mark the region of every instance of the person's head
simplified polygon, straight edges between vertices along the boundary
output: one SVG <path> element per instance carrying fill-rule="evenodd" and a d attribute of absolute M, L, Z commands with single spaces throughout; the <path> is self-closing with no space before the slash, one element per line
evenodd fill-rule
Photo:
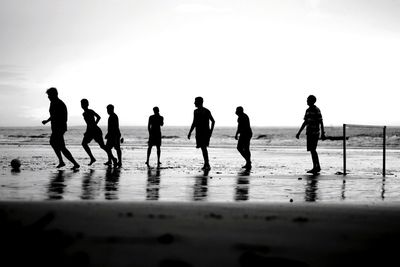
<path fill-rule="evenodd" d="M 314 95 L 309 95 L 307 99 L 307 103 L 310 107 L 311 106 L 315 104 L 317 99 L 316 98 Z"/>
<path fill-rule="evenodd" d="M 46 94 L 47 94 L 50 101 L 52 101 L 58 98 L 58 92 L 56 88 L 54 87 L 50 87 L 52 88 L 47 89 Z"/>
<path fill-rule="evenodd" d="M 89 105 L 89 101 L 86 99 L 82 99 L 81 101 L 81 105 L 82 109 L 86 110 L 87 109 Z"/>
<path fill-rule="evenodd" d="M 114 112 L 114 106 L 112 104 L 108 104 L 110 105 L 107 105 L 107 113 L 109 114 L 113 114 Z"/>
<path fill-rule="evenodd" d="M 235 114 L 238 115 L 240 115 L 244 113 L 243 107 L 242 106 L 238 106 L 236 109 L 236 110 Z"/>
<path fill-rule="evenodd" d="M 159 108 L 157 106 L 153 108 L 154 114 L 159 114 Z"/>
<path fill-rule="evenodd" d="M 201 107 L 203 104 L 203 98 L 201 97 L 197 97 L 196 96 L 195 101 L 194 103 L 196 107 Z"/>

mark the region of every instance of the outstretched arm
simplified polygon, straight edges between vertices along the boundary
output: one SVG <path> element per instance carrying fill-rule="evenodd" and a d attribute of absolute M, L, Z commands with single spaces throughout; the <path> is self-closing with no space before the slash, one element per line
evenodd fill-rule
<path fill-rule="evenodd" d="M 299 130 L 297 134 L 296 133 L 296 137 L 298 140 L 301 133 L 307 124 L 306 121 L 304 121 Z"/>
<path fill-rule="evenodd" d="M 51 121 L 51 117 L 50 116 L 47 120 L 43 120 L 42 123 L 44 125 Z"/>

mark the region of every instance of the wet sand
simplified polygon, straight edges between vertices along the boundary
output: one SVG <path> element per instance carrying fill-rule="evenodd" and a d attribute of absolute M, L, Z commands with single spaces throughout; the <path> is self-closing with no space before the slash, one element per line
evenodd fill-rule
<path fill-rule="evenodd" d="M 55 156 L 49 147 L 13 146 L 1 146 L 0 191 L 0 259 L 9 266 L 238 266 L 384 266 L 397 259 L 400 211 L 400 182 L 396 151 L 389 151 L 387 178 L 379 174 L 379 151 L 360 151 L 354 156 L 351 175 L 335 175 L 341 168 L 340 151 L 332 149 L 320 150 L 321 161 L 326 167 L 319 176 L 306 175 L 305 171 L 310 163 L 308 152 L 297 149 L 256 149 L 253 153 L 253 170 L 244 173 L 240 167 L 242 160 L 233 148 L 210 148 L 212 169 L 208 174 L 201 171 L 201 152 L 193 148 L 164 148 L 163 153 L 163 167 L 147 169 L 144 165 L 145 148 L 125 149 L 123 169 L 109 169 L 101 164 L 106 158 L 98 149 L 92 149 L 99 162 L 90 167 L 83 165 L 87 158 L 78 147 L 70 148 L 83 167 L 78 171 L 54 169 Z M 11 172 L 8 162 L 18 156 L 23 164 L 20 172 Z"/>
<path fill-rule="evenodd" d="M 288 203 L 291 199 L 295 202 L 322 202 L 333 203 L 340 202 L 372 203 L 400 201 L 400 185 L 397 150 L 388 151 L 387 176 L 383 178 L 380 172 L 381 151 L 369 150 L 350 151 L 348 164 L 349 176 L 335 175 L 342 170 L 342 162 L 341 151 L 336 149 L 320 150 L 320 156 L 323 169 L 319 177 L 305 174 L 311 163 L 309 154 L 303 149 L 273 148 L 253 150 L 253 168 L 249 173 L 240 168 L 244 163 L 238 152 L 233 148 L 209 148 L 212 170 L 208 173 L 201 172 L 202 160 L 200 151 L 190 147 L 165 147 L 162 151 L 162 169 L 155 168 L 155 148 L 151 158 L 152 169 L 148 169 L 144 163 L 146 147 L 125 148 L 123 152 L 123 168 L 116 170 L 108 168 L 102 164 L 107 159 L 104 152 L 92 144 L 92 150 L 98 161 L 92 166 L 86 166 L 89 161 L 82 148 L 72 146 L 71 150 L 81 165 L 80 171 L 69 170 L 70 164 L 60 170 L 55 169 L 56 159 L 54 153 L 49 146 L 0 146 L 0 201 L 15 200 L 69 200 L 164 201 L 189 202 L 193 201 L 222 202 L 246 201 L 253 202 Z M 20 158 L 22 165 L 20 172 L 11 172 L 9 164 L 13 158 Z"/>
<path fill-rule="evenodd" d="M 12 262 L 14 266 L 189 266 L 387 266 L 398 258 L 398 250 L 400 210 L 398 203 L 391 205 L 353 205 L 288 203 L 284 204 L 225 203 L 129 202 L 37 201 L 32 202 L 1 202 L 0 207 L 2 244 L 0 251 L 2 261 Z"/>

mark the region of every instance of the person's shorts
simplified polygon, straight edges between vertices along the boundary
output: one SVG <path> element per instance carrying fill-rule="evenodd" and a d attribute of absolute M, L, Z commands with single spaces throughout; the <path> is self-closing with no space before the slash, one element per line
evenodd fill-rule
<path fill-rule="evenodd" d="M 209 146 L 210 138 L 210 132 L 202 132 L 200 133 L 196 132 L 196 148 L 207 147 Z"/>
<path fill-rule="evenodd" d="M 50 142 L 51 146 L 59 148 L 65 147 L 65 142 L 64 137 L 65 131 L 53 131 L 50 137 Z"/>
<path fill-rule="evenodd" d="M 104 142 L 103 139 L 103 137 L 101 129 L 98 127 L 89 130 L 85 132 L 84 137 L 82 141 L 82 143 L 89 143 L 93 140 L 94 140 L 98 143 Z"/>
<path fill-rule="evenodd" d="M 109 149 L 116 148 L 114 149 L 119 149 L 120 147 L 121 140 L 121 136 L 119 135 L 115 136 L 108 136 L 107 139 L 106 145 Z"/>
<path fill-rule="evenodd" d="M 307 135 L 307 151 L 315 151 L 317 147 L 319 138 L 319 133 L 318 135 L 314 135 L 314 134 L 312 135 Z"/>
<path fill-rule="evenodd" d="M 250 141 L 252 137 L 253 136 L 250 136 L 240 135 L 238 141 L 237 148 L 247 148 L 245 147 L 249 148 L 250 146 Z"/>
<path fill-rule="evenodd" d="M 161 142 L 162 138 L 161 139 L 161 134 L 152 134 L 149 136 L 148 145 L 151 146 L 161 146 Z"/>

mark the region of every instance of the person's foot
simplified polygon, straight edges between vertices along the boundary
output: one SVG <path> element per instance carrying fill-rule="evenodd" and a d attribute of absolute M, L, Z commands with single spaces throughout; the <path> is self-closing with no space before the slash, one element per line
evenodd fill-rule
<path fill-rule="evenodd" d="M 89 166 L 91 166 L 95 161 L 96 163 L 96 159 L 94 158 L 93 157 L 88 165 Z"/>
<path fill-rule="evenodd" d="M 310 170 L 305 173 L 310 173 L 311 174 L 315 173 L 315 169 L 314 168 Z"/>
<path fill-rule="evenodd" d="M 243 168 L 247 170 L 250 170 L 252 167 L 251 163 L 248 163 L 241 168 Z"/>
<path fill-rule="evenodd" d="M 60 162 L 59 165 L 56 166 L 56 168 L 60 168 L 65 166 L 65 163 L 64 162 Z"/>
<path fill-rule="evenodd" d="M 71 169 L 72 170 L 78 170 L 80 167 L 80 165 L 76 163 L 76 165 L 75 163 Z"/>
<path fill-rule="evenodd" d="M 318 167 L 316 168 L 314 168 L 308 171 L 306 172 L 312 174 L 317 174 L 322 170 Z"/>
<path fill-rule="evenodd" d="M 148 167 L 150 167 L 148 160 L 147 162 L 146 160 L 145 165 Z"/>
<path fill-rule="evenodd" d="M 160 162 L 157 163 L 157 168 L 160 168 L 162 163 Z"/>
<path fill-rule="evenodd" d="M 104 165 L 109 166 L 112 164 L 111 161 L 108 161 L 104 163 Z"/>
<path fill-rule="evenodd" d="M 118 163 L 117 159 L 115 158 L 112 159 L 113 165 L 115 167 L 117 167 Z"/>
<path fill-rule="evenodd" d="M 118 168 L 121 168 L 122 166 L 122 162 L 120 160 L 117 165 Z"/>
<path fill-rule="evenodd" d="M 202 168 L 202 170 L 210 170 L 211 168 L 209 164 L 205 164 Z"/>

